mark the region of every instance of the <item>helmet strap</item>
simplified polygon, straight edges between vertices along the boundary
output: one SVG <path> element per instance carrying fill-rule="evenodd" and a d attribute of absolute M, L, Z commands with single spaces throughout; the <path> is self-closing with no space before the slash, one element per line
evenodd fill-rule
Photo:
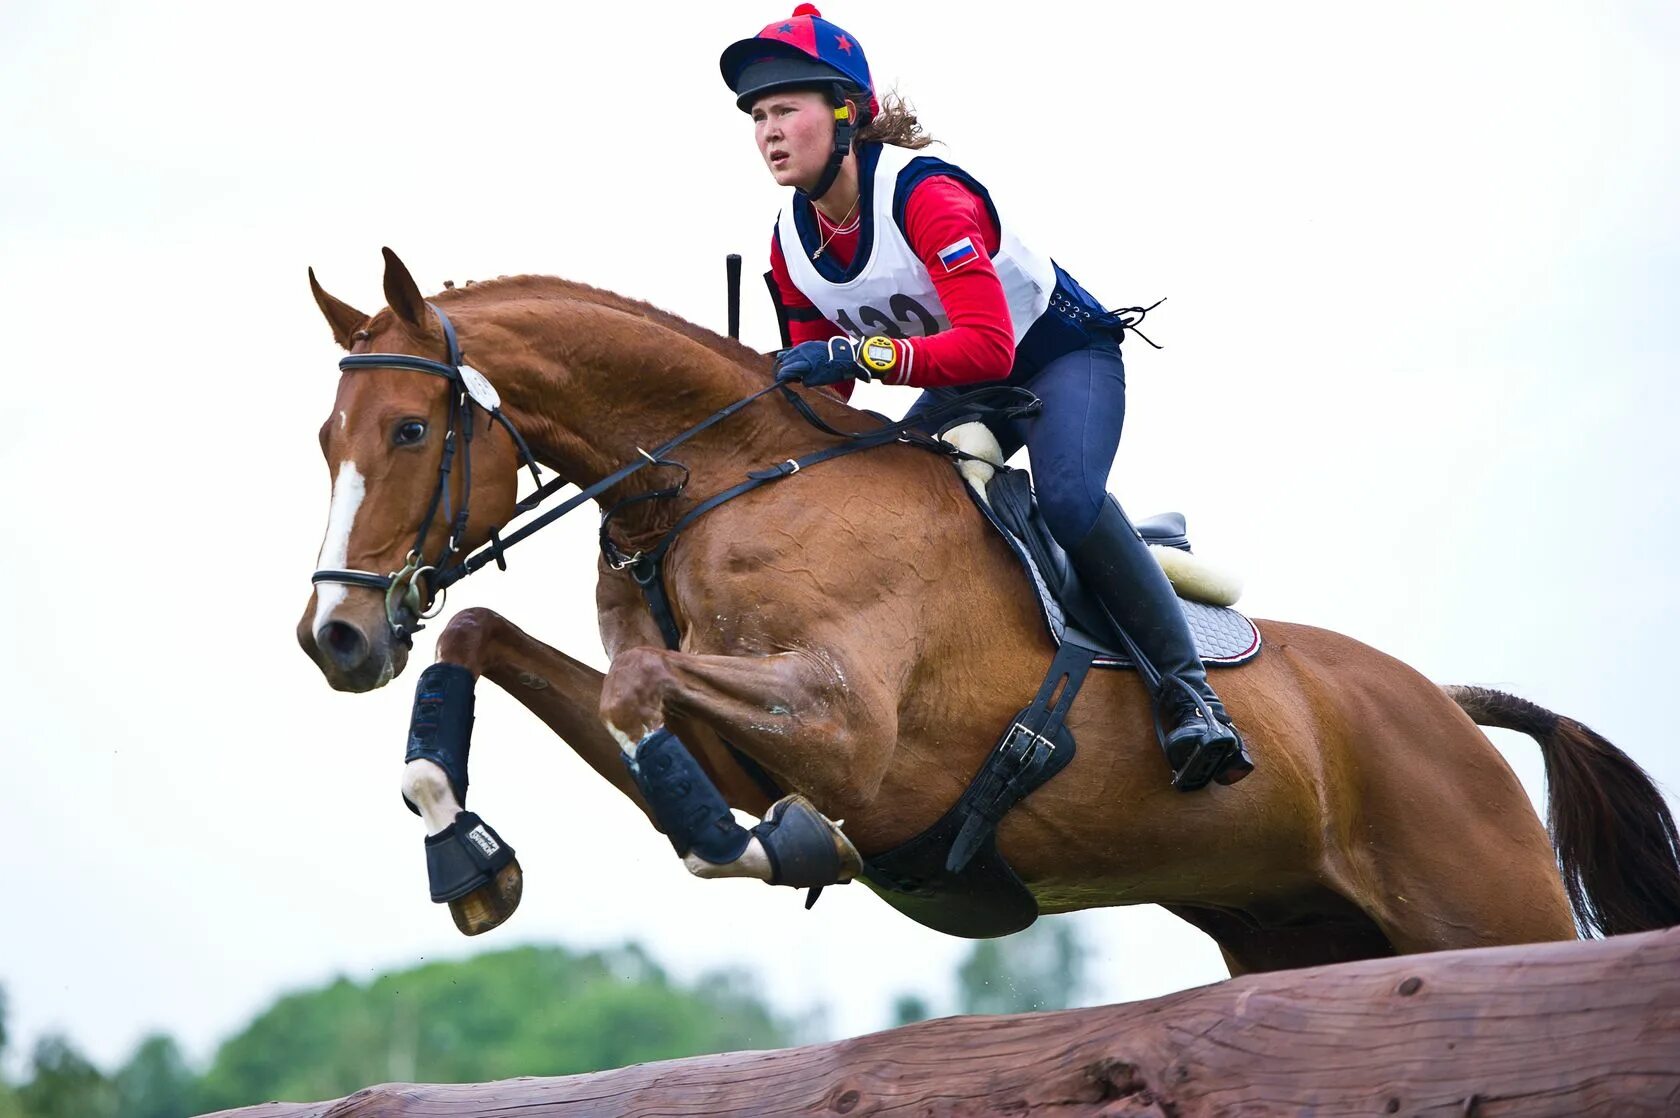
<path fill-rule="evenodd" d="M 847 107 L 843 88 L 836 82 L 829 88 L 829 98 L 835 114 L 834 144 L 827 164 L 823 173 L 813 188 L 806 193 L 809 200 L 814 202 L 824 196 L 837 180 L 846 155 L 850 152 L 853 139 L 857 130 L 856 111 Z"/>

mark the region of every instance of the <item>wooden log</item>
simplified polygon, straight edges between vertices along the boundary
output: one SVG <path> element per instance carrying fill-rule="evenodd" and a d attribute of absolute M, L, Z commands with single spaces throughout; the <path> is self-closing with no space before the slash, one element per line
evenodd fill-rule
<path fill-rule="evenodd" d="M 936 1020 L 831 1044 L 675 1060 L 591 1074 L 454 1085 L 387 1084 L 330 1102 L 269 1104 L 221 1113 L 220 1118 L 313 1118 L 662 1115 L 1029 1116 L 1376 1115 L 1680 1115 L 1680 928 L 1597 941 L 1464 950 L 1250 976 L 1133 1004 L 1049 1013 Z"/>

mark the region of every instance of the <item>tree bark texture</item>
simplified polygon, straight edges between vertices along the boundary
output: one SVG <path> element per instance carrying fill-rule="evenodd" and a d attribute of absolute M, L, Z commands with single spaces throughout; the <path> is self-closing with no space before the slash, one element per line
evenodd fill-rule
<path fill-rule="evenodd" d="M 448 1085 L 387 1084 L 327 1103 L 275 1103 L 221 1112 L 219 1118 L 345 1118 L 756 1115 L 1030 1116 L 1379 1115 L 1680 1115 L 1680 928 L 1604 940 L 1453 951 L 1249 976 L 1139 1003 L 1048 1013 L 936 1020 L 820 1046 L 689 1058 L 576 1076 Z"/>

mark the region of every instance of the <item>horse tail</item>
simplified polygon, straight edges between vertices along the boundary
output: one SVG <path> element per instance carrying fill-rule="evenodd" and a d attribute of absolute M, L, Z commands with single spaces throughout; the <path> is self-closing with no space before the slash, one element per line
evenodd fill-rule
<path fill-rule="evenodd" d="M 1443 691 L 1479 725 L 1513 729 L 1533 737 L 1541 748 L 1548 785 L 1548 826 L 1575 918 L 1585 934 L 1615 935 L 1680 925 L 1680 834 L 1661 793 L 1647 773 L 1621 750 L 1584 725 L 1518 697 L 1495 690 L 1469 686 L 1446 686 Z"/>

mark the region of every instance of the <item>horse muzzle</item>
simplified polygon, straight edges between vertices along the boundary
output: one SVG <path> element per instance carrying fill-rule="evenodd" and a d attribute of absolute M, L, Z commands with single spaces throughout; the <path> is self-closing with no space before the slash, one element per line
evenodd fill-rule
<path fill-rule="evenodd" d="M 356 594 L 323 610 L 319 601 L 314 599 L 296 627 L 299 643 L 335 690 L 357 693 L 378 689 L 400 674 L 406 665 L 408 648 L 388 623 L 382 601 L 371 595 Z"/>

